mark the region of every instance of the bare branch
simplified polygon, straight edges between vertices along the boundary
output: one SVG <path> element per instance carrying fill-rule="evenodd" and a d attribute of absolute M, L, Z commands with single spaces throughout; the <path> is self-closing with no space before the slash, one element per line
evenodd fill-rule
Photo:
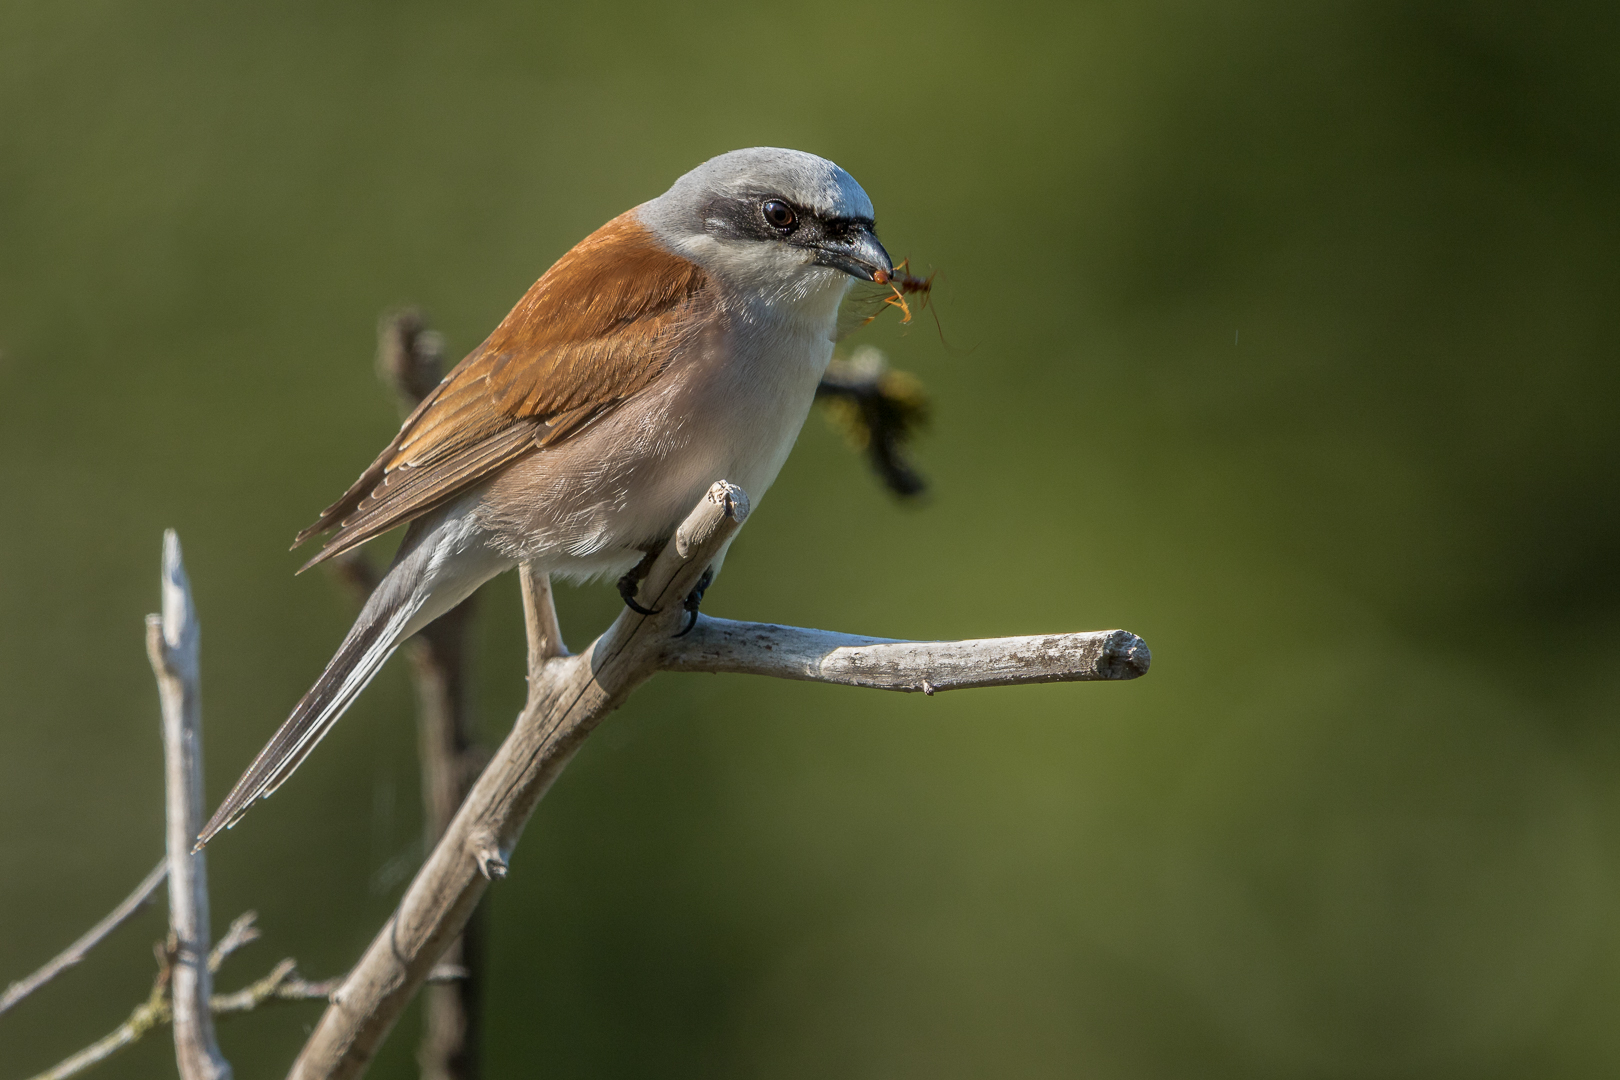
<path fill-rule="evenodd" d="M 431 624 L 405 644 L 418 704 L 417 729 L 426 843 L 413 851 L 413 858 L 439 840 L 487 758 L 487 751 L 475 739 L 467 670 L 469 628 L 477 599 L 474 595 Z M 431 987 L 425 1000 L 419 1058 L 423 1080 L 476 1080 L 479 1073 L 483 952 L 486 929 L 483 915 L 476 911 L 465 926 L 462 938 L 449 946 L 445 955 L 463 975 L 457 980 L 428 980 L 444 984 Z M 333 560 L 336 571 L 361 604 L 382 578 L 364 551 L 352 551 Z M 417 370 L 398 357 L 410 357 L 409 336 L 389 346 L 396 323 L 384 320 L 379 363 L 385 372 Z M 396 388 L 404 402 L 410 402 L 402 377 Z M 545 609 L 551 610 L 548 590 Z"/>
<path fill-rule="evenodd" d="M 555 657 L 569 655 L 563 640 L 555 608 L 549 576 L 538 571 L 528 562 L 519 567 L 531 678 L 536 677 L 546 662 Z"/>
<path fill-rule="evenodd" d="M 214 1015 L 231 1015 L 251 1011 L 261 1005 L 273 1001 L 327 1000 L 340 981 L 336 979 L 311 982 L 302 978 L 297 972 L 296 961 L 290 957 L 281 961 L 264 977 L 233 993 L 214 995 L 209 1002 Z"/>
<path fill-rule="evenodd" d="M 166 857 L 111 912 L 55 957 L 24 979 L 12 983 L 0 998 L 0 1014 L 4 1013 L 67 968 L 78 963 L 97 945 L 150 900 L 167 877 L 168 863 Z"/>
<path fill-rule="evenodd" d="M 1123 630 L 949 642 L 906 642 L 700 617 L 691 635 L 674 637 L 683 599 L 747 517 L 747 496 L 731 484 L 718 482 L 655 559 L 634 600 L 654 615 L 639 615 L 629 608 L 584 652 L 576 656 L 548 655 L 559 646 L 544 579 L 526 569 L 523 588 L 530 649 L 529 700 L 508 736 L 390 918 L 339 990 L 295 1063 L 289 1080 L 345 1080 L 362 1073 L 440 954 L 460 931 L 490 880 L 505 876 L 512 849 L 537 804 L 591 730 L 656 670 L 742 672 L 931 694 L 937 690 L 1037 682 L 1136 678 L 1148 669 L 1151 657 L 1143 640 Z"/>
<path fill-rule="evenodd" d="M 107 1059 L 140 1039 L 150 1031 L 169 1022 L 172 1016 L 169 998 L 167 993 L 171 970 L 167 962 L 162 965 L 147 999 L 135 1008 L 126 1020 L 106 1036 L 47 1070 L 35 1076 L 30 1080 L 62 1080 L 79 1074 Z"/>
<path fill-rule="evenodd" d="M 168 948 L 159 947 L 160 968 L 148 998 L 135 1008 L 127 1019 L 110 1033 L 31 1080 L 67 1080 L 108 1059 L 154 1030 L 174 1021 L 169 993 L 174 959 L 172 938 Z M 264 977 L 233 993 L 212 995 L 209 1004 L 211 1015 L 226 1016 L 249 1012 L 267 1003 L 327 1000 L 341 980 L 308 981 L 298 974 L 295 961 L 290 958 L 281 961 Z M 234 925 L 252 926 L 252 912 L 239 918 Z M 216 949 L 215 954 L 221 961 L 225 957 Z"/>
<path fill-rule="evenodd" d="M 743 673 L 925 694 L 943 690 L 1047 682 L 1131 679 L 1146 673 L 1151 657 L 1143 639 L 1122 630 L 955 641 L 900 641 L 761 623 L 738 622 L 701 616 L 690 634 L 666 641 L 660 666 L 671 671 Z"/>
<path fill-rule="evenodd" d="M 422 312 L 414 307 L 384 314 L 379 321 L 377 367 L 379 377 L 398 395 L 402 413 L 409 413 L 441 380 L 444 364 L 444 341 L 441 335 L 429 328 Z"/>
<path fill-rule="evenodd" d="M 741 490 L 722 481 L 713 487 L 654 562 L 638 593 L 640 605 L 660 613 L 645 617 L 627 609 L 584 654 L 531 661 L 530 700 L 390 919 L 338 991 L 289 1074 L 296 1080 L 359 1075 L 449 943 L 458 935 L 491 878 L 504 876 L 511 851 L 538 802 L 595 725 L 656 670 L 663 642 L 685 616 L 680 603 L 748 514 L 747 497 Z M 530 613 L 529 626 L 544 622 L 540 613 Z"/>
<path fill-rule="evenodd" d="M 239 949 L 261 937 L 261 933 L 256 924 L 257 913 L 251 910 L 237 917 L 231 924 L 227 932 L 211 950 L 208 961 L 208 970 L 216 975 L 226 959 Z"/>
<path fill-rule="evenodd" d="M 192 849 L 204 819 L 199 681 L 199 628 L 176 532 L 165 531 L 162 573 L 162 614 L 147 616 L 148 655 L 158 684 L 163 718 L 170 925 L 176 944 L 171 990 L 177 1063 L 182 1080 L 226 1080 L 232 1072 L 217 1046 L 209 1006 L 212 978 L 208 962 L 210 929 L 205 854 Z"/>
<path fill-rule="evenodd" d="M 407 648 L 418 698 L 418 728 L 426 849 L 440 838 L 488 755 L 475 739 L 468 682 L 468 630 L 476 603 L 471 597 L 419 633 Z M 418 1053 L 423 1080 L 475 1080 L 479 1074 L 484 918 L 475 911 L 462 936 L 445 953 L 465 975 L 459 981 L 431 988 L 424 1005 L 422 1038 Z M 440 381 L 444 367 L 444 338 L 429 328 L 420 310 L 409 308 L 384 315 L 379 324 L 377 365 L 380 378 L 396 395 L 402 414 L 409 414 Z M 360 598 L 371 591 L 379 576 L 362 555 L 343 570 L 353 583 L 369 577 Z"/>
<path fill-rule="evenodd" d="M 476 607 L 476 597 L 471 597 L 424 629 L 408 649 L 418 700 L 418 734 L 425 835 L 420 851 L 427 851 L 442 836 L 487 758 L 487 750 L 476 741 L 472 714 L 468 658 L 471 619 Z M 481 1004 L 485 916 L 475 911 L 464 928 L 463 936 L 448 947 L 446 957 L 471 974 L 465 979 L 430 987 L 425 996 L 418 1056 L 423 1080 L 477 1080 L 481 1042 Z"/>

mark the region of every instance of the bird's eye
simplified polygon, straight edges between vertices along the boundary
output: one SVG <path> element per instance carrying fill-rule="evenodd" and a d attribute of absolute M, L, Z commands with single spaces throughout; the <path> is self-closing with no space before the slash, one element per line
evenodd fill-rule
<path fill-rule="evenodd" d="M 773 199 L 764 203 L 762 209 L 766 221 L 775 228 L 784 232 L 790 231 L 796 225 L 796 215 L 791 206 L 780 200 Z"/>

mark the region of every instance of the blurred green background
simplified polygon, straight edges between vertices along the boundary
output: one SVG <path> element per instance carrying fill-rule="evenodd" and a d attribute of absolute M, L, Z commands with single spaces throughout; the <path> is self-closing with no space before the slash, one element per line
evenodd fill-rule
<path fill-rule="evenodd" d="M 1620 12 L 1610 3 L 622 4 L 7 3 L 0 12 L 0 983 L 22 975 L 108 910 L 161 852 L 160 746 L 141 618 L 156 607 L 160 529 L 179 528 L 202 615 L 210 801 L 216 801 L 319 670 L 350 621 L 352 603 L 324 573 L 296 577 L 287 541 L 356 476 L 398 423 L 371 370 L 375 318 L 386 306 L 421 303 L 461 356 L 568 245 L 716 152 L 759 143 L 799 147 L 837 159 L 870 191 L 889 250 L 938 271 L 943 334 L 887 316 L 858 335 L 925 380 L 937 410 L 918 459 L 935 486 L 922 507 L 896 506 L 819 415 L 735 549 L 706 611 L 890 636 L 951 637 L 1126 626 L 1149 640 L 1155 667 L 1141 682 L 904 696 L 738 677 L 659 676 L 593 738 L 541 808 L 492 903 L 494 957 L 487 1048 L 490 1077 L 1589 1077 L 1619 1073 L 1620 583 L 1616 345 L 1620 334 Z M 410 686 L 396 661 L 283 793 L 210 850 L 216 927 L 253 906 L 268 933 L 221 977 L 233 989 L 290 954 L 315 978 L 351 964 L 397 898 L 419 824 Z M 0 1080 L 29 1075 L 112 1028 L 147 991 L 160 908 L 0 1022 Z M 483 729 L 498 739 L 524 692 L 515 580 L 485 589 L 477 661 Z M 220 1038 L 242 1079 L 281 1076 L 319 1010 L 303 1004 L 226 1022 Z M 617 609 L 611 588 L 561 595 L 570 643 L 583 644 Z M 173 1075 L 166 1034 L 103 1070 L 123 1078 Z M 371 1075 L 414 1076 L 415 1017 L 399 1028 Z"/>

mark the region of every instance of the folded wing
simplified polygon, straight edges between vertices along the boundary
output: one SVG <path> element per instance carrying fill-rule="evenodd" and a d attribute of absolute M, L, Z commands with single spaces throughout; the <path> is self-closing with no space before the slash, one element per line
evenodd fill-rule
<path fill-rule="evenodd" d="M 342 497 L 296 538 L 295 547 L 321 532 L 334 531 L 308 568 L 433 510 L 520 457 L 568 438 L 585 424 L 654 382 L 703 322 L 710 296 L 705 275 L 696 265 L 660 246 L 630 212 L 606 224 L 566 254 L 532 286 L 491 336 L 445 377 L 404 422 L 397 436 Z"/>

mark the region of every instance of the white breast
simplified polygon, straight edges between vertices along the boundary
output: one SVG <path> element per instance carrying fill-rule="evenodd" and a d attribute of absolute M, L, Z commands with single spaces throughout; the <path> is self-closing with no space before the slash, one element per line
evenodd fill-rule
<path fill-rule="evenodd" d="M 726 478 L 742 487 L 756 505 L 776 478 L 798 436 L 832 352 L 837 306 L 850 280 L 837 272 L 810 272 L 811 281 L 788 296 L 780 293 L 726 296 L 723 330 L 696 341 L 653 385 L 561 445 L 527 456 L 499 475 L 470 508 L 493 548 L 512 560 L 533 560 L 550 573 L 575 579 L 622 573 L 638 563 L 645 549 L 666 539 L 714 481 Z"/>

